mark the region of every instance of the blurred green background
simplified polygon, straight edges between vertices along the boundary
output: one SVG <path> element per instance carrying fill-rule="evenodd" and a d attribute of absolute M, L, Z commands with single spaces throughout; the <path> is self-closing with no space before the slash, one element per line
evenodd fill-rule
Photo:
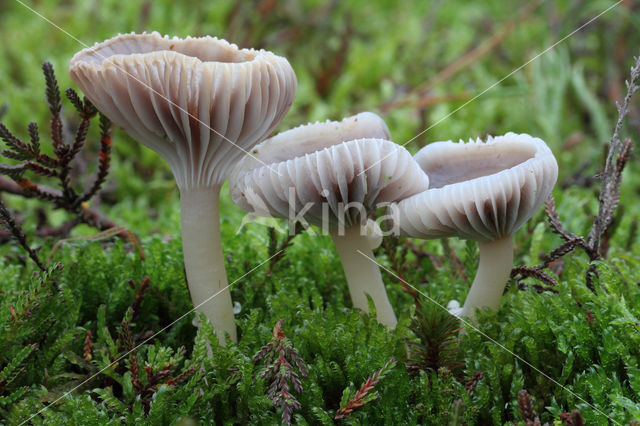
<path fill-rule="evenodd" d="M 213 35 L 245 47 L 268 49 L 289 59 L 298 77 L 298 92 L 293 106 L 277 131 L 315 120 L 337 119 L 362 111 L 375 111 L 387 121 L 394 141 L 414 152 L 431 141 L 466 139 L 521 131 L 546 140 L 558 159 L 561 173 L 554 193 L 565 228 L 584 236 L 597 209 L 598 183 L 579 184 L 598 173 L 617 115 L 615 104 L 625 94 L 624 81 L 640 45 L 640 7 L 637 1 L 573 0 L 545 1 L 463 0 L 349 1 L 285 0 L 235 1 L 105 0 L 0 0 L 0 104 L 7 108 L 0 120 L 19 136 L 26 138 L 28 121 L 37 121 L 45 135 L 48 121 L 41 64 L 50 60 L 57 73 L 61 89 L 72 86 L 66 68 L 74 52 L 120 33 L 154 31 L 176 37 Z M 252 389 L 252 356 L 269 338 L 275 320 L 286 318 L 285 329 L 312 368 L 298 423 L 320 421 L 336 408 L 342 388 L 359 383 L 392 356 L 402 356 L 414 301 L 386 274 L 385 280 L 402 324 L 391 334 L 351 311 L 340 265 L 329 239 L 300 235 L 275 274 L 257 271 L 232 289 L 233 298 L 243 306 L 238 321 L 242 337 L 238 347 L 217 352 L 214 363 L 205 367 L 212 384 L 228 365 L 244 373 L 242 383 L 214 384 L 193 407 L 180 405 L 195 391 L 185 386 L 172 403 L 176 413 L 188 413 L 204 421 L 274 423 L 279 417 L 264 395 L 263 382 Z M 583 253 L 567 258 L 557 295 L 510 287 L 499 314 L 481 320 L 482 328 L 491 336 L 616 419 L 640 418 L 640 336 L 634 319 L 640 316 L 640 247 L 629 229 L 640 218 L 638 165 L 634 158 L 626 168 L 622 191 L 623 210 L 611 239 L 610 261 L 602 264 L 606 291 L 593 296 L 582 282 L 588 263 Z M 49 379 L 44 367 L 65 375 L 73 362 L 58 353 L 61 346 L 82 354 L 82 334 L 64 334 L 64 329 L 96 330 L 98 306 L 106 304 L 106 325 L 117 327 L 134 293 L 125 283 L 150 275 L 154 289 L 146 300 L 137 330 L 158 330 L 192 307 L 184 283 L 180 242 L 178 191 L 165 162 L 116 128 L 110 178 L 93 205 L 117 223 L 137 233 L 149 258 L 143 265 L 121 241 L 106 250 L 98 243 L 74 243 L 59 251 L 56 258 L 66 265 L 61 281 L 73 295 L 78 317 L 60 324 L 60 340 L 50 347 L 56 370 L 40 358 L 25 382 L 38 389 L 14 411 L 14 420 L 23 418 L 66 390 L 65 376 Z M 606 418 L 483 338 L 473 334 L 460 343 L 466 364 L 465 380 L 481 369 L 487 377 L 469 398 L 462 384 L 431 372 L 412 378 L 399 366 L 382 398 L 356 415 L 361 424 L 389 421 L 434 424 L 447 418 L 451 394 L 466 400 L 468 418 L 483 424 L 519 421 L 517 391 L 526 386 L 536 398 L 535 405 L 544 422 L 557 420 L 559 413 L 579 407 L 589 424 L 608 424 Z M 237 235 L 243 214 L 222 190 L 222 232 L 230 282 L 268 256 L 269 233 L 264 226 L 251 225 Z M 438 300 L 464 299 L 469 283 L 457 271 L 441 241 L 430 241 L 424 246 L 442 261 L 440 268 L 420 259 L 404 277 Z M 532 266 L 562 241 L 548 229 L 541 211 L 516 236 L 516 263 Z M 0 247 L 4 286 L 18 294 L 35 268 L 19 256 L 20 249 L 5 244 Z M 87 413 L 104 409 L 95 393 L 83 389 L 48 414 L 51 424 L 74 417 L 87 422 Z M 195 330 L 188 318 L 154 340 L 153 345 L 193 350 Z M 31 238 L 41 203 L 3 194 L 2 199 L 18 214 Z M 99 142 L 95 124 L 74 176 L 78 183 L 93 173 Z M 450 243 L 472 277 L 477 255 L 474 245 L 455 240 Z M 624 132 L 637 138 L 640 128 L 638 102 L 634 100 Z M 69 219 L 64 212 L 47 210 L 52 226 Z M 78 225 L 71 235 L 94 234 L 96 229 Z M 595 325 L 585 323 L 585 309 L 596 317 Z M 56 242 L 32 239 L 47 250 Z M 585 27 L 540 56 L 545 50 L 581 27 Z M 389 253 L 377 257 L 391 268 Z M 176 422 L 176 416 L 148 423 Z M 69 119 L 68 130 L 78 125 Z"/>
<path fill-rule="evenodd" d="M 397 143 L 411 141 L 407 146 L 412 152 L 429 141 L 473 138 L 510 131 L 525 132 L 543 138 L 560 158 L 561 180 L 582 162 L 599 154 L 603 142 L 609 139 L 616 111 L 612 104 L 618 98 L 637 43 L 640 21 L 635 2 L 623 2 L 536 60 L 537 55 L 614 4 L 610 1 L 577 1 L 519 2 L 490 0 L 481 2 L 445 1 L 298 1 L 294 0 L 230 1 L 64 1 L 44 0 L 24 2 L 32 11 L 14 0 L 0 2 L 0 102 L 8 106 L 3 122 L 21 136 L 26 135 L 27 120 L 46 122 L 40 66 L 43 61 L 53 62 L 62 88 L 73 86 L 67 74 L 67 64 L 76 51 L 119 33 L 155 31 L 175 37 L 210 35 L 222 37 L 243 47 L 265 48 L 287 57 L 297 74 L 300 87 L 294 104 L 278 131 L 310 121 L 336 119 L 368 109 L 384 116 Z M 116 153 L 111 186 L 115 199 L 128 206 L 161 208 L 172 183 L 166 166 L 152 153 L 131 141 L 123 132 L 117 132 L 114 139 Z M 126 224 L 142 232 L 145 221 L 121 212 Z M 501 82 L 503 78 L 529 61 L 533 61 Z M 638 122 L 635 108 L 631 113 Z"/>

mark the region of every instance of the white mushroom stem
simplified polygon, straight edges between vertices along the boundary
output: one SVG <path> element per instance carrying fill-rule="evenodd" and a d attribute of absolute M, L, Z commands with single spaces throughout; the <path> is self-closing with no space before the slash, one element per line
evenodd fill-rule
<path fill-rule="evenodd" d="M 331 236 L 340 258 L 346 277 L 350 293 L 354 307 L 368 313 L 368 303 L 365 293 L 371 297 L 376 308 L 378 322 L 390 328 L 395 328 L 397 321 L 394 311 L 388 299 L 379 268 L 375 262 L 368 235 L 361 235 L 361 226 L 352 226 L 344 229 L 344 235 L 338 235 L 340 232 L 331 232 Z"/>
<path fill-rule="evenodd" d="M 225 332 L 229 334 L 233 342 L 237 340 L 232 301 L 228 286 L 220 235 L 219 204 L 220 186 L 192 189 L 181 189 L 181 219 L 184 260 L 189 290 L 193 303 L 211 322 L 217 334 L 220 345 L 225 345 Z"/>
<path fill-rule="evenodd" d="M 487 307 L 491 309 L 495 309 L 499 306 L 502 295 L 513 266 L 513 239 L 510 234 L 508 237 L 493 241 L 479 243 L 479 266 L 474 280 L 465 302 L 461 315 L 475 321 L 475 309 Z"/>

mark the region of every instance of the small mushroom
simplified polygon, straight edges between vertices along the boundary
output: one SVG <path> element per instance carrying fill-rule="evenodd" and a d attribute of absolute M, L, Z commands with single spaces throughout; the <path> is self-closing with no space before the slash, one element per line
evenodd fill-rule
<path fill-rule="evenodd" d="M 130 34 L 120 35 L 77 53 L 70 62 L 70 76 L 96 107 L 135 139 L 161 155 L 170 165 L 181 194 L 181 217 L 184 258 L 189 288 L 193 302 L 211 321 L 223 345 L 225 331 L 235 342 L 236 334 L 231 297 L 228 289 L 219 226 L 219 191 L 230 170 L 246 152 L 269 135 L 285 115 L 293 101 L 297 85 L 295 74 L 286 59 L 263 50 L 241 49 L 225 40 L 209 37 L 183 39 L 163 37 L 155 32 L 151 34 Z"/>
<path fill-rule="evenodd" d="M 405 149 L 388 140 L 389 133 L 384 121 L 372 113 L 362 113 L 339 122 L 317 123 L 299 127 L 277 135 L 256 146 L 253 151 L 255 158 L 245 157 L 236 167 L 230 177 L 230 191 L 233 201 L 247 212 L 289 219 L 291 225 L 297 221 L 315 225 L 330 233 L 341 260 L 354 306 L 367 312 L 368 305 L 365 293 L 370 295 L 376 307 L 378 321 L 391 328 L 395 327 L 397 320 L 387 296 L 379 269 L 371 260 L 373 256 L 371 247 L 380 243 L 380 230 L 366 220 L 372 212 L 383 203 L 390 203 L 420 192 L 428 187 L 428 178 Z"/>
<path fill-rule="evenodd" d="M 503 136 L 490 138 L 485 142 L 478 140 L 467 143 L 441 142 L 431 143 L 418 152 L 414 157 L 429 177 L 430 185 L 428 190 L 398 202 L 397 221 L 402 234 L 423 239 L 456 237 L 478 241 L 480 257 L 478 270 L 460 315 L 473 319 L 476 308 L 486 307 L 497 309 L 513 265 L 513 235 L 535 212 L 549 195 L 557 179 L 558 167 L 552 152 L 542 140 L 525 134 L 508 133 Z"/>

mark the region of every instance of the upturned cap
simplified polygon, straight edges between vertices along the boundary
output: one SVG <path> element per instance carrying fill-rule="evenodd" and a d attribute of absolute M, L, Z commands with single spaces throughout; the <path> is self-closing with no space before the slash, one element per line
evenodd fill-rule
<path fill-rule="evenodd" d="M 242 160 L 230 175 L 230 191 L 233 201 L 245 211 L 285 218 L 300 215 L 311 224 L 336 226 L 341 221 L 347 226 L 364 223 L 367 217 L 380 203 L 396 201 L 422 191 L 428 187 L 428 178 L 406 149 L 388 140 L 389 132 L 382 119 L 371 113 L 362 113 L 339 122 L 316 123 L 298 127 L 275 136 L 256 146 L 252 153 L 266 166 L 249 157 Z"/>
<path fill-rule="evenodd" d="M 557 180 L 558 168 L 555 158 L 544 141 L 526 134 L 507 133 L 503 136 L 490 137 L 484 142 L 479 140 L 455 143 L 450 141 L 431 143 L 418 152 L 414 158 L 429 177 L 430 185 L 428 190 L 398 202 L 398 224 L 402 234 L 425 239 L 455 236 L 480 242 L 495 240 L 511 235 L 531 217 L 549 195 Z"/>
<path fill-rule="evenodd" d="M 231 174 L 245 173 L 253 169 L 261 167 L 266 163 L 276 163 L 318 151 L 345 141 L 367 138 L 390 140 L 390 131 L 382 118 L 371 112 L 362 112 L 339 121 L 329 121 L 310 123 L 293 128 L 275 135 L 252 149 L 251 156 L 244 157 L 233 170 Z"/>
<path fill-rule="evenodd" d="M 70 61 L 70 76 L 96 107 L 138 141 L 160 154 L 170 165 L 180 188 L 222 184 L 231 168 L 246 152 L 269 135 L 282 119 L 293 102 L 297 86 L 295 74 L 286 59 L 263 50 L 241 49 L 225 40 L 209 37 L 179 39 L 166 37 L 154 32 L 150 34 L 123 34 L 78 52 Z"/>

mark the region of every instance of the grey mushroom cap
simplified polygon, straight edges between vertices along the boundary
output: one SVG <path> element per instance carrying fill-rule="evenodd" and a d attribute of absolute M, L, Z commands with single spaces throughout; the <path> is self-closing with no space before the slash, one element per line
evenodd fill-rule
<path fill-rule="evenodd" d="M 512 234 L 530 218 L 550 194 L 557 180 L 558 168 L 555 158 L 544 141 L 526 134 L 508 133 L 502 136 L 488 138 L 486 142 L 480 140 L 455 143 L 450 141 L 429 144 L 415 155 L 415 159 L 429 177 L 430 189 L 398 202 L 398 225 L 403 235 L 427 239 L 455 236 L 480 242 L 496 240 Z"/>
<path fill-rule="evenodd" d="M 169 163 L 180 188 L 190 188 L 222 184 L 233 165 L 255 145 L 269 135 L 282 119 L 292 104 L 297 86 L 295 74 L 286 59 L 263 50 L 241 49 L 225 40 L 209 37 L 179 39 L 164 37 L 156 32 L 149 34 L 123 34 L 78 52 L 70 62 L 70 76 L 96 107 L 134 138 L 159 154 Z"/>
<path fill-rule="evenodd" d="M 374 137 L 344 141 L 340 139 L 355 134 L 340 129 L 341 123 L 349 125 L 354 122 L 351 116 L 351 121 L 320 123 L 299 127 L 275 136 L 258 145 L 253 152 L 257 159 L 267 164 L 261 165 L 253 159 L 245 158 L 238 164 L 230 177 L 230 191 L 233 201 L 244 210 L 258 215 L 287 218 L 300 213 L 311 225 L 324 226 L 323 218 L 331 228 L 341 221 L 347 226 L 364 223 L 368 214 L 381 203 L 395 201 L 420 192 L 428 187 L 428 178 L 406 149 L 388 140 Z M 376 133 L 388 138 L 388 130 L 381 119 L 373 114 L 360 115 L 359 122 L 365 130 L 356 130 L 356 134 L 363 132 Z"/>
<path fill-rule="evenodd" d="M 390 132 L 384 120 L 376 114 L 369 112 L 362 112 L 339 121 L 330 121 L 310 123 L 296 127 L 280 133 L 266 140 L 253 148 L 250 155 L 245 156 L 232 171 L 232 175 L 245 173 L 268 164 L 277 163 L 318 151 L 339 143 L 352 140 L 367 138 L 390 140 Z"/>

